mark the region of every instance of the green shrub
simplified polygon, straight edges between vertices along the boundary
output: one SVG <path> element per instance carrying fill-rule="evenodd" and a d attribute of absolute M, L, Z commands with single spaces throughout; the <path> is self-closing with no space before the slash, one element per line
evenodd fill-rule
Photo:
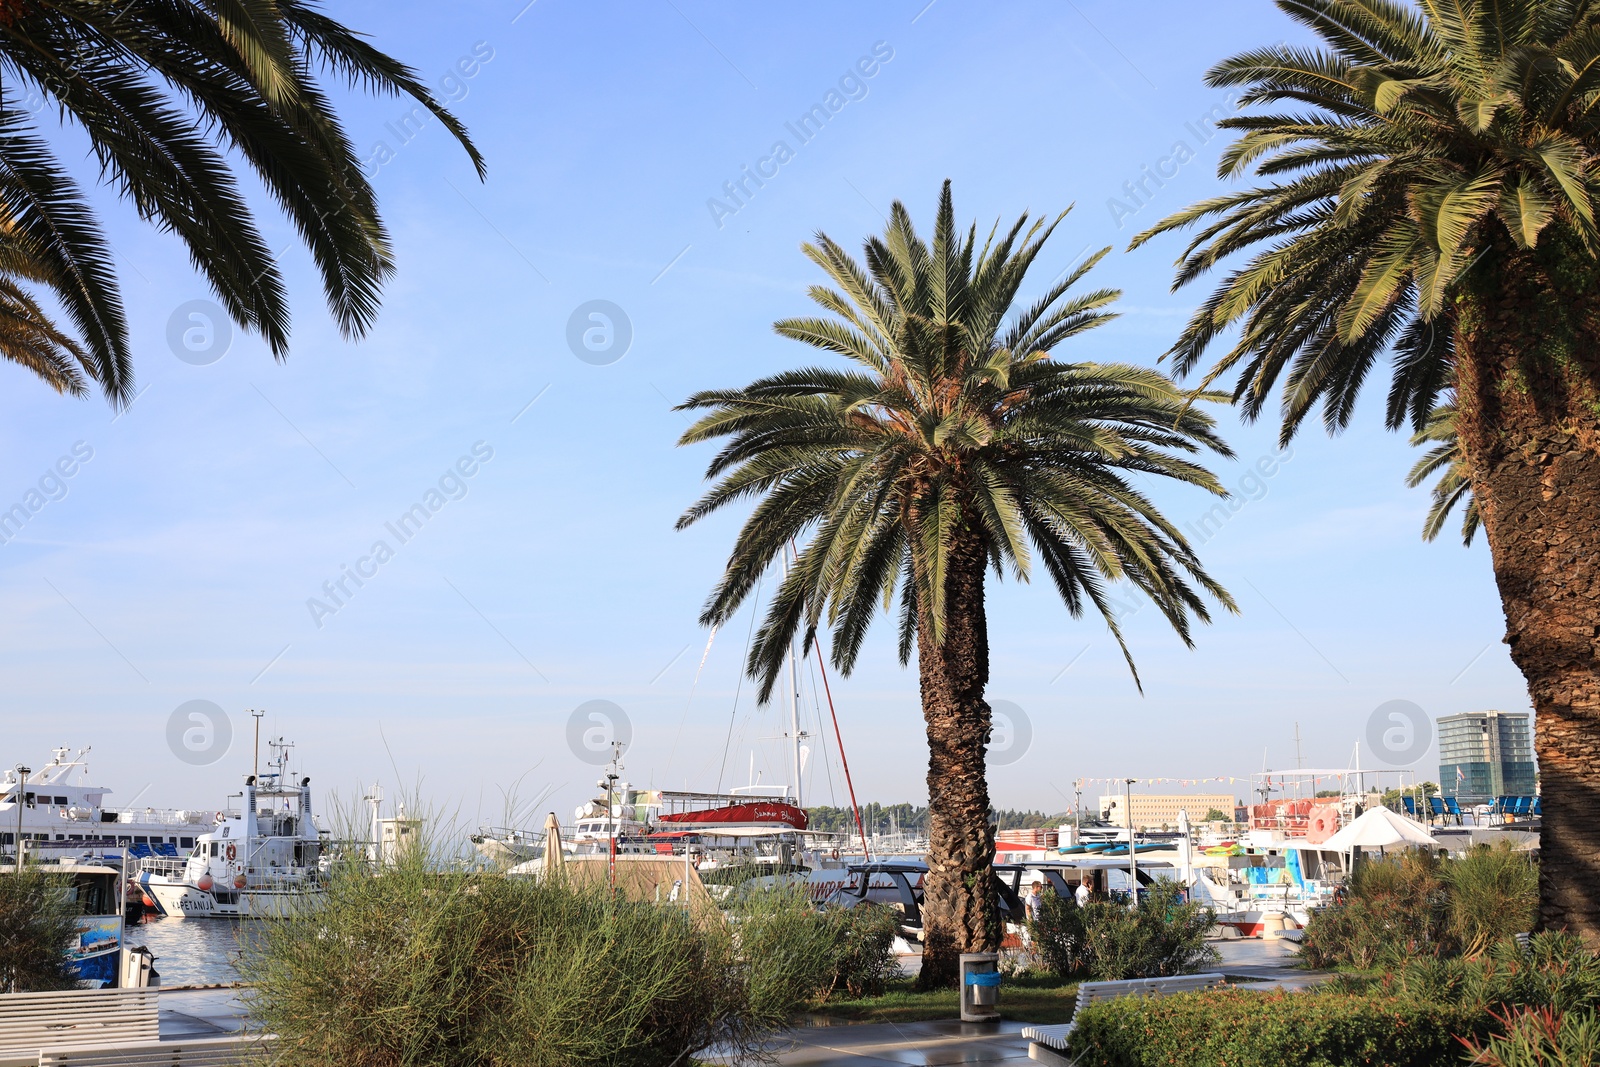
<path fill-rule="evenodd" d="M 1214 924 L 1214 913 L 1198 904 L 1181 901 L 1181 886 L 1160 880 L 1142 894 L 1136 910 L 1121 902 L 1092 902 L 1081 910 L 1070 900 L 1047 893 L 1039 918 L 1032 923 L 1030 936 L 1044 965 L 1060 977 L 1087 976 L 1095 980 L 1115 980 L 1194 973 L 1217 960 L 1217 954 L 1204 941 Z"/>
<path fill-rule="evenodd" d="M 280 1061 L 300 1067 L 388 1067 L 414 1065 L 567 1067 L 572 1064 L 666 1067 L 717 1040 L 746 1049 L 765 1035 L 761 1020 L 755 1018 L 725 924 L 715 917 L 697 924 L 684 911 L 614 898 L 602 888 L 588 890 L 492 875 L 448 873 L 426 867 L 418 855 L 376 877 L 356 866 L 334 872 L 325 906 L 266 926 L 245 950 L 241 970 L 255 988 L 251 1007 L 266 1028 L 280 1035 Z"/>
<path fill-rule="evenodd" d="M 1345 902 L 1315 912 L 1308 924 L 1302 942 L 1302 955 L 1312 967 L 1348 965 L 1364 969 L 1428 956 L 1477 955 L 1502 938 L 1531 929 L 1537 910 L 1537 870 L 1529 855 L 1504 846 L 1480 846 L 1458 858 L 1443 860 L 1426 851 L 1410 851 L 1391 859 L 1367 859 L 1358 864 L 1349 882 Z"/>
<path fill-rule="evenodd" d="M 1475 1065 L 1486 1067 L 1593 1067 L 1600 1062 L 1600 1020 L 1591 1012 L 1560 1013 L 1549 1009 L 1538 1009 L 1500 1018 L 1505 1033 L 1492 1035 L 1481 1041 L 1464 1041 Z"/>
<path fill-rule="evenodd" d="M 70 880 L 24 865 L 20 873 L 0 874 L 0 992 L 43 992 L 77 988 L 77 978 L 67 955 L 79 936 L 76 924 L 77 909 L 68 896 Z"/>
<path fill-rule="evenodd" d="M 1514 934 L 1531 930 L 1537 917 L 1538 905 L 1538 870 L 1531 853 L 1519 853 L 1503 842 L 1494 847 L 1480 845 L 1446 864 L 1444 870 L 1449 900 L 1448 930 L 1457 945 L 1466 955 L 1477 955 L 1493 944 Z"/>
<path fill-rule="evenodd" d="M 1406 997 L 1440 1003 L 1459 1005 L 1483 1012 L 1503 1013 L 1525 1008 L 1552 1008 L 1558 1012 L 1590 1010 L 1600 1006 L 1600 957 L 1586 949 L 1577 935 L 1551 932 L 1533 935 L 1526 950 L 1508 937 L 1479 958 L 1421 958 L 1396 964 L 1381 976 L 1339 975 L 1330 981 L 1329 988 L 1337 992 Z"/>
<path fill-rule="evenodd" d="M 850 909 L 817 909 L 802 886 L 742 893 L 732 904 L 729 915 L 735 930 L 738 955 L 746 968 L 750 1004 L 756 1017 L 781 1021 L 803 1004 L 821 1002 L 840 992 L 852 998 L 882 995 L 888 980 L 900 972 L 893 946 L 898 927 L 896 914 L 886 908 L 866 904 Z"/>
<path fill-rule="evenodd" d="M 1483 1038 L 1489 1017 L 1458 1006 L 1426 1003 L 1404 998 L 1378 998 L 1329 993 L 1260 993 L 1226 990 L 1151 998 L 1127 997 L 1095 1004 L 1079 1012 L 1067 1055 L 1081 1067 L 1166 1067 L 1235 1067 L 1252 1064 L 1292 1064 L 1296 1067 L 1339 1067 L 1382 1064 L 1391 1067 L 1429 1067 L 1462 1059 L 1456 1035 Z"/>

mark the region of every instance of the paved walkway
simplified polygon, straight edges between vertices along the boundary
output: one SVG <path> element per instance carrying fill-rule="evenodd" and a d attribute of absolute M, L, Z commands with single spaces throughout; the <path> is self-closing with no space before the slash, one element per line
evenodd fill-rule
<path fill-rule="evenodd" d="M 955 1021 L 855 1024 L 799 1028 L 786 1034 L 784 1040 L 773 1045 L 777 1063 L 787 1067 L 903 1067 L 909 1065 L 1005 1064 L 1016 1066 L 1028 1063 L 1028 1042 L 1020 1036 L 1021 1023 L 967 1024 Z"/>
<path fill-rule="evenodd" d="M 234 989 L 196 990 L 163 989 L 158 998 L 160 1039 L 164 1041 L 208 1037 L 240 1032 L 245 1029 L 247 1009 L 239 998 L 242 991 Z"/>
<path fill-rule="evenodd" d="M 1232 979 L 1250 980 L 1246 988 L 1256 989 L 1279 988 L 1289 990 L 1303 990 L 1332 977 L 1328 972 L 1309 971 L 1299 967 L 1298 945 L 1291 940 L 1239 939 L 1210 942 L 1222 957 L 1222 962 L 1214 968 Z"/>

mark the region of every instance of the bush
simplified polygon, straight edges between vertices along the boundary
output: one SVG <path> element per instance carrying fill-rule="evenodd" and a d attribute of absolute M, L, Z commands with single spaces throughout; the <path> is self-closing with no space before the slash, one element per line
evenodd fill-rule
<path fill-rule="evenodd" d="M 20 873 L 0 874 L 0 992 L 43 992 L 77 988 L 77 976 L 68 954 L 79 936 L 76 924 L 77 909 L 68 896 L 69 880 L 24 865 Z"/>
<path fill-rule="evenodd" d="M 1079 1012 L 1067 1055 L 1081 1067 L 1147 1067 L 1182 1064 L 1186 1067 L 1235 1067 L 1242 1064 L 1293 1064 L 1297 1067 L 1337 1067 L 1378 1064 L 1394 1067 L 1428 1067 L 1461 1059 L 1461 1048 L 1455 1034 L 1483 1038 L 1488 1017 L 1457 1006 L 1426 1003 L 1404 998 L 1379 998 L 1326 993 L 1260 993 L 1226 990 L 1175 995 L 1157 999 L 1127 997 L 1095 1004 Z"/>
<path fill-rule="evenodd" d="M 1600 1062 L 1600 1020 L 1591 1012 L 1562 1014 L 1546 1008 L 1500 1018 L 1506 1033 L 1491 1036 L 1481 1042 L 1465 1041 L 1472 1063 L 1489 1067 L 1593 1067 Z"/>
<path fill-rule="evenodd" d="M 1427 851 L 1409 851 L 1396 858 L 1367 860 L 1358 864 L 1350 880 L 1345 901 L 1312 914 L 1302 941 L 1302 957 L 1314 968 L 1345 964 L 1364 969 L 1384 963 L 1397 963 L 1425 956 L 1477 955 L 1503 937 L 1530 929 L 1537 912 L 1537 870 L 1529 856 L 1504 846 L 1479 846 L 1457 859 L 1441 860 Z"/>
<path fill-rule="evenodd" d="M 1468 1007 L 1484 1013 L 1504 1013 L 1525 1008 L 1551 1008 L 1558 1012 L 1590 1010 L 1600 1006 L 1600 957 L 1586 949 L 1577 935 L 1551 932 L 1534 935 L 1526 950 L 1508 937 L 1480 958 L 1423 958 L 1399 963 L 1383 976 L 1335 975 L 1328 988 L 1339 992 L 1403 997 Z"/>
<path fill-rule="evenodd" d="M 448 873 L 426 868 L 418 855 L 375 877 L 355 866 L 334 872 L 324 906 L 263 927 L 241 960 L 244 978 L 255 985 L 253 1012 L 281 1040 L 281 1060 L 302 1067 L 390 1067 L 400 1064 L 563 1066 L 574 1063 L 666 1067 L 717 1040 L 747 1049 L 765 1034 L 750 1005 L 724 924 L 714 918 L 697 924 L 684 911 L 614 898 L 609 892 L 495 876 Z"/>
<path fill-rule="evenodd" d="M 810 902 L 804 886 L 747 892 L 735 900 L 730 910 L 739 957 L 746 967 L 751 1008 L 759 1018 L 782 1020 L 802 1005 L 824 1001 L 840 991 L 852 998 L 882 995 L 888 980 L 900 972 L 893 944 L 898 931 L 897 916 L 887 908 L 866 904 L 850 909 L 818 909 Z"/>
<path fill-rule="evenodd" d="M 1043 964 L 1060 977 L 1087 976 L 1095 980 L 1116 980 L 1194 973 L 1218 959 L 1204 939 L 1214 925 L 1214 913 L 1201 905 L 1182 901 L 1182 889 L 1174 882 L 1158 881 L 1143 893 L 1135 910 L 1120 902 L 1093 902 L 1080 910 L 1073 901 L 1047 893 L 1039 919 L 1032 923 L 1030 935 Z"/>
<path fill-rule="evenodd" d="M 1533 928 L 1538 912 L 1538 870 L 1530 853 L 1518 853 L 1506 842 L 1495 847 L 1479 846 L 1447 864 L 1444 871 L 1449 897 L 1448 932 L 1464 954 L 1476 956 L 1498 941 Z"/>

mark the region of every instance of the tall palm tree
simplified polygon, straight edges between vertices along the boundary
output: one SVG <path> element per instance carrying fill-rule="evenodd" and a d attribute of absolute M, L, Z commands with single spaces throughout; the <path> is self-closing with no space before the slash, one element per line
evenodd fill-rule
<path fill-rule="evenodd" d="M 1282 382 L 1282 437 L 1288 439 L 1319 402 L 1329 431 L 1345 427 L 1373 363 L 1392 353 L 1387 423 L 1421 428 L 1443 390 L 1455 387 L 1460 446 L 1502 597 L 1511 656 L 1527 680 L 1535 711 L 1544 803 L 1540 920 L 1600 944 L 1600 893 L 1595 890 L 1594 861 L 1600 846 L 1600 504 L 1600 128 L 1600 5 L 1586 0 L 1278 0 L 1278 7 L 1316 32 L 1325 48 L 1267 47 L 1224 61 L 1207 73 L 1211 86 L 1246 86 L 1244 104 L 1289 104 L 1281 113 L 1232 117 L 1221 124 L 1242 133 L 1221 159 L 1223 177 L 1259 173 L 1261 184 L 1198 203 L 1134 240 L 1197 223 L 1202 228 L 1180 258 L 1176 285 L 1187 284 L 1235 253 L 1244 254 L 1193 317 L 1171 352 L 1179 373 L 1194 370 L 1220 335 L 1239 325 L 1238 339 L 1211 363 L 1205 384 L 1236 372 L 1234 391 L 1248 417 L 1258 415 Z"/>
<path fill-rule="evenodd" d="M 761 379 L 743 388 L 697 392 L 681 408 L 707 412 L 682 436 L 681 444 L 728 438 L 707 472 L 716 485 L 679 520 L 680 529 L 735 501 L 757 500 L 701 619 L 710 626 L 730 619 L 764 572 L 794 543 L 797 553 L 753 642 L 747 667 L 766 701 L 799 631 L 808 650 L 826 616 L 833 663 L 846 674 L 854 667 L 870 622 L 899 595 L 899 656 L 904 665 L 916 649 L 929 753 L 930 824 L 922 984 L 932 986 L 952 981 L 959 952 L 995 950 L 1001 934 L 988 890 L 994 847 L 985 765 L 991 711 L 983 696 L 990 672 L 984 591 L 987 567 L 1026 581 L 1037 557 L 1073 616 L 1091 604 L 1128 655 L 1105 586 L 1123 580 L 1149 597 L 1188 644 L 1191 616 L 1209 622 L 1203 591 L 1233 611 L 1232 599 L 1205 571 L 1184 538 L 1131 482 L 1129 474 L 1169 478 L 1224 494 L 1213 475 L 1182 456 L 1206 449 L 1230 456 L 1206 417 L 1160 372 L 1121 364 L 1063 363 L 1051 357 L 1059 344 L 1114 317 L 1104 309 L 1120 294 L 1106 289 L 1068 295 L 1108 249 L 1103 249 L 1019 311 L 1012 308 L 1027 273 L 1060 219 L 1028 225 L 1028 215 L 977 249 L 976 228 L 956 230 L 949 182 L 943 184 L 931 246 L 917 235 L 905 206 L 895 202 L 885 235 L 865 241 L 865 268 L 824 234 L 802 248 L 837 287 L 813 286 L 809 295 L 831 315 L 776 322 L 776 332 L 847 359 L 846 367 L 808 367 Z"/>
<path fill-rule="evenodd" d="M 1481 519 L 1455 427 L 1456 406 L 1452 399 L 1432 409 L 1422 427 L 1412 435 L 1410 443 L 1415 446 L 1432 446 L 1407 474 L 1406 484 L 1413 489 L 1438 472 L 1439 478 L 1431 490 L 1432 501 L 1424 523 L 1423 538 L 1427 541 L 1435 540 L 1452 511 L 1464 502 L 1461 532 L 1463 546 L 1470 546 L 1481 525 Z"/>
<path fill-rule="evenodd" d="M 229 313 L 245 327 L 261 333 L 277 359 L 288 355 L 289 309 L 280 271 L 230 168 L 229 155 L 245 162 L 290 218 L 317 265 L 332 314 L 347 337 L 360 337 L 375 318 L 382 281 L 393 271 L 393 259 L 373 191 L 339 119 L 312 71 L 323 69 L 354 88 L 416 100 L 459 140 L 482 176 L 483 162 L 460 123 L 437 102 L 412 72 L 303 0 L 0 0 L 0 237 L 8 257 L 28 261 L 27 269 L 3 273 L 10 285 L 28 279 L 52 291 L 81 337 L 78 348 L 57 348 L 83 369 L 80 375 L 41 371 L 47 382 L 69 390 L 86 375 L 117 405 L 132 396 L 127 330 L 110 248 L 82 192 L 22 105 L 30 93 L 85 135 L 102 172 L 143 217 L 179 237 Z"/>

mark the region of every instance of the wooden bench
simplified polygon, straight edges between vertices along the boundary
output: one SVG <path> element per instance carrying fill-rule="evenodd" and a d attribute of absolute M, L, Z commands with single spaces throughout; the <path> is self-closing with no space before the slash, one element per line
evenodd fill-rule
<path fill-rule="evenodd" d="M 1160 997 L 1174 993 L 1219 988 L 1225 984 L 1225 976 L 1219 972 L 1181 976 L 1084 983 L 1079 986 L 1072 1022 L 1055 1025 L 1031 1025 L 1023 1028 L 1022 1036 L 1030 1041 L 1029 1055 L 1031 1059 L 1057 1067 L 1071 1067 L 1073 1062 L 1063 1055 L 1080 1013 L 1091 1004 L 1126 996 Z"/>
<path fill-rule="evenodd" d="M 157 990 L 153 988 L 102 989 L 38 993 L 0 994 L 0 1067 L 35 1067 L 42 1049 L 89 1045 L 153 1042 L 159 1038 Z"/>
<path fill-rule="evenodd" d="M 224 1037 L 167 1041 L 154 1041 L 125 1044 L 44 1049 L 38 1054 L 37 1067 L 234 1067 L 264 1061 L 263 1046 L 275 1039 L 269 1035 L 236 1035 Z"/>

